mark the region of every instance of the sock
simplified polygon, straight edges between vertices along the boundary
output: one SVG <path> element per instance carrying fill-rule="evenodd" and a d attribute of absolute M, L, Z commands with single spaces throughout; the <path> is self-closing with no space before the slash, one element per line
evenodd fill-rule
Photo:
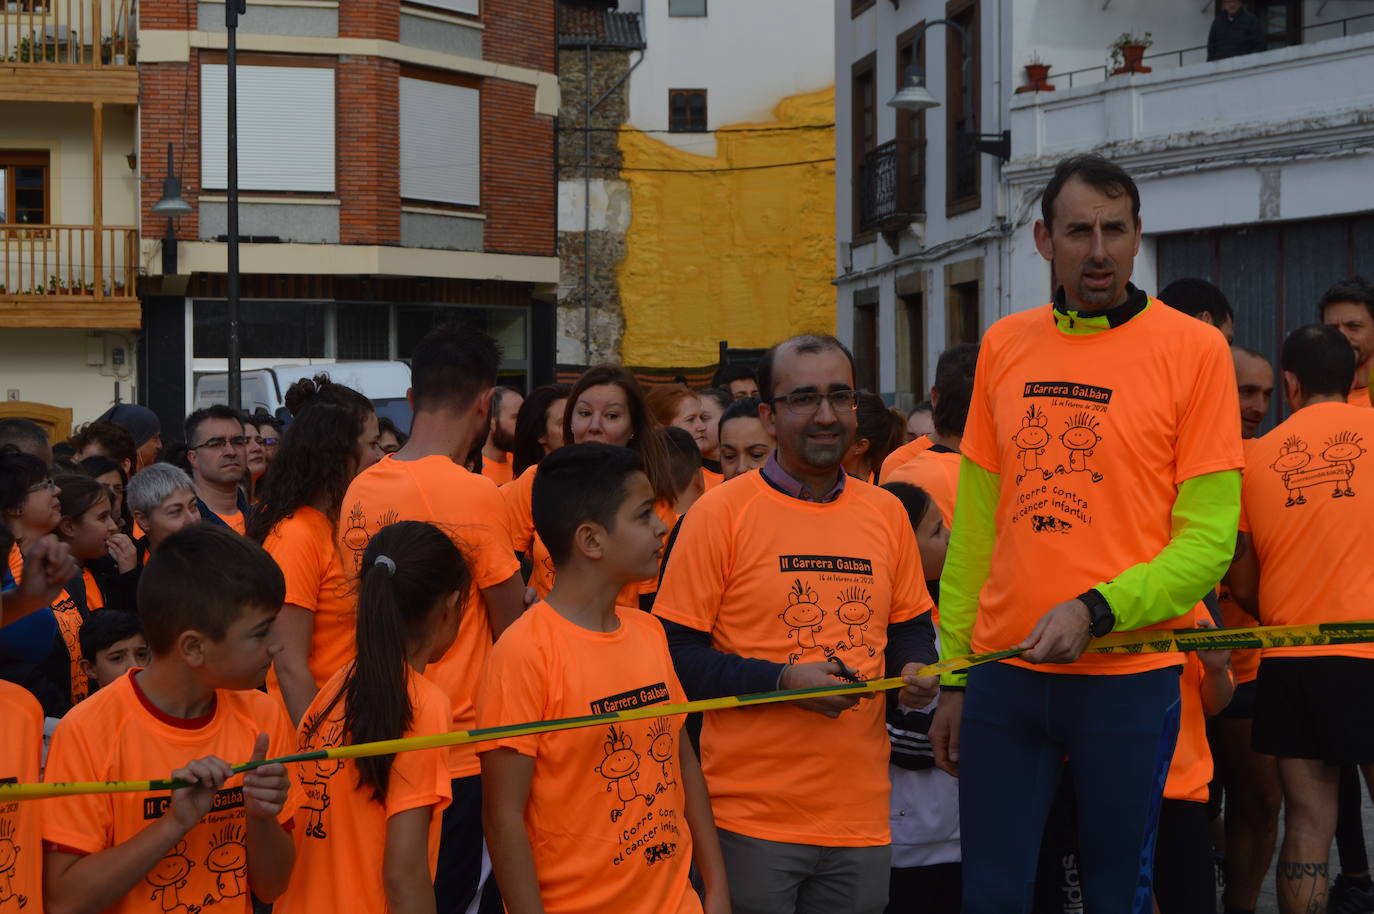
<path fill-rule="evenodd" d="M 1350 877 L 1342 875 L 1342 881 L 1346 884 L 1363 891 L 1367 892 L 1374 888 L 1374 882 L 1369 874 L 1360 876 Z"/>

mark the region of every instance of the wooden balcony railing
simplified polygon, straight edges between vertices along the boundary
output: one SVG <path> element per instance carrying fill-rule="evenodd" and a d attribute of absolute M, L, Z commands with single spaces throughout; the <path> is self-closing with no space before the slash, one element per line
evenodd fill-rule
<path fill-rule="evenodd" d="M 0 0 L 0 64 L 64 65 L 91 68 L 133 66 L 136 56 L 134 0 Z"/>
<path fill-rule="evenodd" d="M 860 171 L 860 231 L 895 231 L 924 217 L 924 139 L 903 138 L 880 145 L 866 153 Z"/>
<path fill-rule="evenodd" d="M 59 299 L 136 299 L 136 281 L 138 262 L 138 231 L 132 227 L 102 227 L 63 225 L 1 225 L 0 230 L 0 299 L 35 299 L 41 297 Z"/>

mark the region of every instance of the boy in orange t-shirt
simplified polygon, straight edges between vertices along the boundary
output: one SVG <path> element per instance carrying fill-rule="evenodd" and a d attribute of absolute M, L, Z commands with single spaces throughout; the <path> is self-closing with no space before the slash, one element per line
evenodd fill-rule
<path fill-rule="evenodd" d="M 703 776 L 679 715 L 480 743 L 484 790 L 483 819 L 493 867 L 509 914 L 610 914 L 690 914 L 704 910 L 688 879 L 694 861 L 705 885 L 705 912 L 729 911 L 723 864 Z M 684 700 L 659 622 L 644 613 L 614 605 L 617 591 L 656 570 L 666 528 L 654 511 L 654 494 L 635 450 L 607 445 L 578 444 L 555 451 L 543 461 L 534 489 L 533 511 L 540 538 L 549 544 L 559 574 L 547 602 L 536 603 L 496 644 L 484 670 L 478 698 L 478 723 L 484 727 L 637 708 Z"/>
<path fill-rule="evenodd" d="M 1261 625 L 1299 625 L 1369 619 L 1369 595 L 1374 592 L 1374 570 L 1365 553 L 1364 540 L 1374 525 L 1374 500 L 1366 494 L 1374 469 L 1374 412 L 1344 402 L 1356 367 L 1351 345 L 1334 326 L 1313 324 L 1294 331 L 1283 344 L 1281 359 L 1285 392 L 1293 414 L 1251 448 L 1245 471 L 1237 558 L 1227 579 L 1237 603 L 1258 615 Z M 1277 757 L 1287 819 L 1279 855 L 1277 889 L 1281 907 L 1298 910 L 1311 897 L 1324 906 L 1327 893 L 1327 861 L 1336 826 L 1339 766 L 1360 765 L 1367 781 L 1374 779 L 1374 705 L 1358 698 L 1374 690 L 1374 644 L 1312 644 L 1262 651 L 1253 729 L 1254 750 Z"/>
<path fill-rule="evenodd" d="M 170 775 L 193 786 L 168 793 L 93 794 L 46 800 L 42 816 L 45 859 L 44 905 L 50 910 L 97 910 L 126 914 L 154 914 L 195 907 L 217 914 L 253 911 L 252 896 L 271 902 L 285 890 L 295 857 L 286 825 L 295 813 L 285 766 L 273 764 L 236 776 L 227 761 L 259 760 L 293 750 L 291 725 L 280 702 L 259 691 L 276 648 L 270 632 L 284 595 L 281 573 L 260 546 L 218 526 L 194 525 L 167 539 L 142 572 L 137 599 L 153 657 L 147 669 L 134 670 L 86 700 L 63 719 L 53 735 L 45 775 L 47 781 L 116 781 Z"/>

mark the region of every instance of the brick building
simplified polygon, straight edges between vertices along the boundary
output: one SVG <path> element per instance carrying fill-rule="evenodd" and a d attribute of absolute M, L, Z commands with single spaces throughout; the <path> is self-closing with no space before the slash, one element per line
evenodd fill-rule
<path fill-rule="evenodd" d="M 544 381 L 553 366 L 553 293 L 557 280 L 553 117 L 558 106 L 553 0 L 274 0 L 250 1 L 238 27 L 238 140 L 241 264 L 241 353 L 243 370 L 288 363 L 404 358 L 429 327 L 448 318 L 479 322 L 504 345 L 504 378 L 518 386 Z M 141 87 L 139 140 L 143 341 L 138 358 L 141 398 L 168 422 L 187 412 L 197 378 L 227 366 L 226 275 L 225 31 L 223 3 L 141 0 L 138 42 Z M 150 211 L 161 195 L 170 143 L 185 198 L 195 210 L 171 224 Z M 164 245 L 175 243 L 176 268 L 164 272 Z"/>

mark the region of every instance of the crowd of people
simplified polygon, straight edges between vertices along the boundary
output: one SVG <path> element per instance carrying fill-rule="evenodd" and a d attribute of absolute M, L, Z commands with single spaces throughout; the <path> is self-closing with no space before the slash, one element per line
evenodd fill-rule
<path fill-rule="evenodd" d="M 1135 182 L 1110 160 L 1085 155 L 1062 161 L 1044 191 L 1035 241 L 1059 283 L 1054 301 L 998 320 L 979 342 L 940 355 L 929 400 L 905 415 L 856 385 L 852 354 L 835 337 L 805 334 L 777 343 L 754 366 L 722 365 L 710 389 L 642 385 L 618 364 L 524 393 L 497 385 L 498 346 L 473 328 L 437 326 L 413 350 L 409 429 L 379 418 L 367 397 L 320 374 L 286 393 L 289 421 L 209 405 L 168 436 L 149 409 L 121 403 L 62 443 L 25 419 L 0 420 L 0 548 L 6 558 L 0 605 L 0 780 L 100 782 L 178 777 L 186 788 L 0 802 L 0 910 L 155 912 L 305 911 L 802 913 L 1214 912 L 1253 912 L 1271 868 L 1282 912 L 1374 911 L 1359 808 L 1374 756 L 1374 644 L 1281 646 L 1249 651 L 1092 653 L 1092 640 L 1116 631 L 1358 621 L 1374 583 L 1359 550 L 1374 517 L 1364 471 L 1373 434 L 1374 286 L 1357 277 L 1336 283 L 1282 346 L 1278 365 L 1229 341 L 1246 312 L 1204 279 L 1178 279 L 1153 298 L 1130 283 L 1142 226 Z M 906 684 L 884 695 L 822 695 L 788 703 L 650 718 L 361 759 L 265 764 L 236 775 L 231 764 L 350 744 L 888 677 Z M 932 678 L 919 673 L 935 660 L 1015 647 L 1017 656 Z M 1277 385 L 1288 417 L 1263 434 Z M 1341 874 L 1328 881 L 1332 840 L 1340 846 Z"/>

